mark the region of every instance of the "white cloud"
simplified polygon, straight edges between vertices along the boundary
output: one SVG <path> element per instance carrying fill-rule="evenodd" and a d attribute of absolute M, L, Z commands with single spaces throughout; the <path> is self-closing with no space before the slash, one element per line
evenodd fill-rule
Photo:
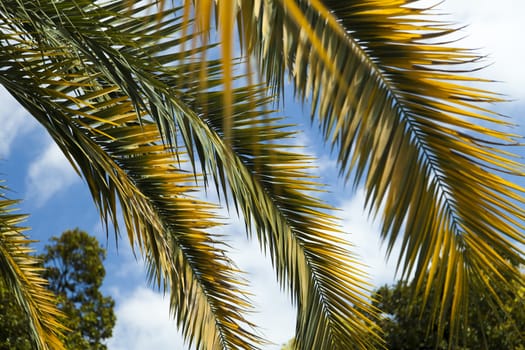
<path fill-rule="evenodd" d="M 69 162 L 55 143 L 50 143 L 30 166 L 26 180 L 27 186 L 27 198 L 35 203 L 36 207 L 44 204 L 55 194 L 66 189 L 76 181 L 80 179 L 73 169 Z"/>
<path fill-rule="evenodd" d="M 0 129 L 0 159 L 9 156 L 12 144 L 16 138 L 30 131 L 37 125 L 33 118 L 29 117 L 28 114 L 8 92 L 0 85 L 0 100 L 2 103 L 2 107 L 0 113 L 1 126 Z"/>
<path fill-rule="evenodd" d="M 254 240 L 249 241 L 240 236 L 231 244 L 234 248 L 230 255 L 239 268 L 248 274 L 246 277 L 249 282 L 248 291 L 253 294 L 251 300 L 254 304 L 256 312 L 248 317 L 250 321 L 255 323 L 263 334 L 265 338 L 273 343 L 263 348 L 266 350 L 276 350 L 280 349 L 282 344 L 287 342 L 294 335 L 295 331 L 296 311 L 292 306 L 289 297 L 280 288 L 270 261 L 263 256 L 258 243 Z"/>
<path fill-rule="evenodd" d="M 138 287 L 128 296 L 117 298 L 117 303 L 115 311 L 117 319 L 116 325 L 113 331 L 113 336 L 108 342 L 108 350 L 134 350 L 153 349 L 157 350 L 180 349 L 184 348 L 182 339 L 177 330 L 175 322 L 170 318 L 169 311 L 169 300 L 162 295 L 144 287 Z"/>
<path fill-rule="evenodd" d="M 386 283 L 389 284 L 394 283 L 396 259 L 399 254 L 399 246 L 394 246 L 390 259 L 386 261 L 386 245 L 381 245 L 379 222 L 370 219 L 364 209 L 365 193 L 363 189 L 359 189 L 351 199 L 345 201 L 340 205 L 343 231 L 348 233 L 347 240 L 355 246 L 353 251 L 359 255 L 363 263 L 368 267 L 366 270 L 368 272 L 373 284 L 377 287 Z M 378 217 L 382 216 L 379 213 Z"/>
<path fill-rule="evenodd" d="M 520 0 L 500 0 L 496 2 L 489 0 L 448 0 L 439 4 L 438 9 L 442 9 L 441 13 L 449 14 L 445 19 L 451 19 L 461 25 L 468 25 L 460 34 L 465 37 L 457 45 L 469 48 L 479 49 L 479 52 L 488 56 L 485 62 L 491 65 L 477 75 L 503 82 L 502 84 L 492 85 L 485 85 L 486 88 L 508 94 L 510 98 L 515 98 L 525 102 L 525 90 L 523 86 L 525 79 L 525 68 L 522 63 L 525 52 L 525 43 L 520 39 L 521 33 L 525 33 L 525 23 L 519 14 L 525 13 L 525 2 Z M 437 4 L 435 0 L 423 1 L 424 4 Z"/>

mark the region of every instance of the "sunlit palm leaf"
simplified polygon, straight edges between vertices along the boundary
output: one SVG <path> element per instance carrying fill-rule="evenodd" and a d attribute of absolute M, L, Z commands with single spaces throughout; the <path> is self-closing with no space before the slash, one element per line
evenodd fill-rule
<path fill-rule="evenodd" d="M 245 87 L 233 91 L 234 111 L 232 118 L 231 138 L 225 137 L 223 94 L 215 91 L 221 86 L 221 79 L 210 79 L 209 71 L 207 85 L 213 92 L 203 94 L 196 83 L 197 93 L 191 89 L 179 104 L 185 102 L 202 117 L 192 118 L 176 114 L 178 126 L 189 149 L 195 149 L 205 171 L 214 175 L 215 183 L 224 190 L 229 186 L 235 204 L 240 207 L 249 228 L 253 223 L 264 248 L 269 250 L 281 283 L 290 286 L 299 307 L 298 334 L 302 335 L 305 348 L 345 347 L 352 343 L 367 349 L 378 341 L 369 335 L 375 333 L 370 320 L 354 310 L 358 307 L 374 313 L 366 301 L 366 287 L 360 267 L 345 246 L 344 241 L 335 237 L 334 218 L 322 212 L 331 208 L 307 194 L 320 186 L 302 170 L 309 165 L 310 158 L 289 151 L 290 147 L 282 138 L 294 136 L 290 131 L 282 131 L 276 120 L 260 118 L 261 112 L 252 108 L 268 103 L 263 92 Z M 181 82 L 165 76 L 167 87 L 177 87 Z M 334 274 L 338 276 L 337 281 L 333 279 Z"/>
<path fill-rule="evenodd" d="M 113 12 L 128 10 L 124 4 L 98 8 L 89 2 L 77 3 L 51 3 L 49 8 L 28 4 L 25 9 L 40 13 L 37 20 L 24 19 L 24 11 L 13 13 L 10 19 L 11 31 L 3 49 L 12 53 L 1 62 L 3 68 L 2 83 L 48 131 L 73 164 L 84 176 L 104 220 L 111 220 L 117 230 L 117 205 L 121 211 L 132 245 L 137 245 L 147 260 L 151 278 L 171 291 L 171 306 L 186 339 L 202 349 L 256 348 L 261 341 L 253 332 L 252 325 L 243 318 L 250 306 L 242 289 L 244 283 L 225 254 L 223 243 L 207 230 L 217 225 L 212 206 L 190 196 L 188 192 L 195 191 L 194 176 L 179 169 L 177 158 L 182 156 L 177 148 L 162 142 L 158 126 L 169 118 L 174 108 L 162 110 L 166 119 L 157 118 L 158 124 L 146 115 L 156 108 L 165 108 L 160 100 L 157 107 L 143 95 L 145 89 L 155 90 L 156 86 L 135 85 L 136 73 L 149 75 L 148 60 L 139 61 L 133 45 L 124 46 L 120 55 L 114 47 L 133 43 L 133 32 L 143 30 L 136 37 L 152 44 L 159 37 L 147 36 L 150 25 L 146 18 L 132 20 Z M 19 32 L 32 33 L 32 25 L 45 35 L 36 40 L 20 39 Z M 168 33 L 179 33 L 180 27 L 173 26 L 173 20 L 167 19 L 165 23 Z M 92 25 L 106 19 L 108 29 L 105 33 Z M 132 57 L 142 63 L 139 73 L 126 59 Z M 126 29 L 119 38 L 115 29 L 117 24 Z M 56 26 L 65 17 L 72 23 Z M 166 124 L 173 141 L 175 130 Z M 41 53 L 27 57 L 26 52 Z M 77 13 L 80 7 L 83 11 L 82 16 Z M 26 69 L 35 74 L 24 74 Z"/>
<path fill-rule="evenodd" d="M 368 204 L 377 210 L 383 205 L 383 237 L 388 240 L 389 250 L 399 239 L 402 249 L 399 265 L 406 277 L 415 271 L 422 289 L 438 288 L 444 294 L 434 304 L 441 331 L 449 317 L 456 332 L 467 304 L 465 290 L 472 288 L 493 292 L 492 283 L 510 286 L 511 280 L 523 282 L 518 270 L 509 262 L 524 263 L 523 253 L 516 244 L 525 242 L 521 223 L 524 217 L 522 189 L 503 177 L 503 173 L 522 176 L 523 168 L 508 153 L 500 150 L 502 146 L 515 144 L 514 135 L 495 130 L 498 125 L 507 125 L 499 116 L 483 108 L 483 103 L 501 101 L 500 96 L 470 86 L 472 82 L 482 80 L 463 75 L 478 68 L 479 57 L 474 52 L 443 44 L 454 28 L 429 16 L 430 10 L 412 8 L 414 1 L 309 1 L 241 1 L 241 15 L 248 37 L 244 43 L 255 53 L 266 79 L 280 89 L 287 69 L 294 82 L 296 90 L 303 99 L 312 98 L 312 116 L 318 115 L 326 140 L 337 149 L 342 173 L 365 183 Z M 422 285 L 425 271 L 431 268 L 427 286 Z"/>
<path fill-rule="evenodd" d="M 55 304 L 55 297 L 45 286 L 48 282 L 41 277 L 40 273 L 42 269 L 36 259 L 32 254 L 33 250 L 29 246 L 31 242 L 22 232 L 26 229 L 19 226 L 26 216 L 13 213 L 16 202 L 5 197 L 6 187 L 0 184 L 0 275 L 2 282 L 13 295 L 27 317 L 28 323 L 27 327 L 31 338 L 32 346 L 36 349 L 65 349 L 60 339 L 60 333 L 64 328 L 56 317 L 60 314 Z"/>
<path fill-rule="evenodd" d="M 441 331 L 445 321 L 451 315 L 452 328 L 458 331 L 456 312 L 466 309 L 466 288 L 480 288 L 492 293 L 491 283 L 511 285 L 510 280 L 524 281 L 512 263 L 524 263 L 523 253 L 516 244 L 525 242 L 521 222 L 524 216 L 522 189 L 502 177 L 502 173 L 522 175 L 522 167 L 507 152 L 499 151 L 502 146 L 515 144 L 514 135 L 495 130 L 496 125 L 506 125 L 499 116 L 483 108 L 482 103 L 502 101 L 500 97 L 487 91 L 471 87 L 472 81 L 482 81 L 463 74 L 477 70 L 480 57 L 471 51 L 447 45 L 448 35 L 456 31 L 453 26 L 429 16 L 430 9 L 410 7 L 418 4 L 414 0 L 369 1 L 244 0 L 237 2 L 239 10 L 230 15 L 240 20 L 241 45 L 250 53 L 254 53 L 265 79 L 277 90 L 283 89 L 286 71 L 292 77 L 296 90 L 303 99 L 312 98 L 312 116 L 318 115 L 326 140 L 337 149 L 342 173 L 366 185 L 368 204 L 377 211 L 384 204 L 383 233 L 390 251 L 397 240 L 403 242 L 399 265 L 405 277 L 415 271 L 422 289 L 438 288 L 444 292 L 442 299 L 434 301 Z M 196 13 L 210 13 L 214 2 L 197 2 Z M 431 276 L 426 286 L 422 286 L 424 273 L 429 267 Z M 220 29 L 223 19 L 217 24 L 224 38 L 229 31 Z M 217 1 L 217 8 L 221 7 L 224 1 Z"/>
<path fill-rule="evenodd" d="M 235 202 L 241 208 L 249 228 L 253 225 L 263 249 L 269 253 L 282 286 L 290 288 L 298 309 L 297 334 L 298 347 L 306 349 L 347 348 L 350 344 L 362 348 L 372 348 L 379 342 L 372 320 L 359 313 L 358 309 L 366 310 L 371 316 L 376 314 L 367 301 L 366 275 L 361 271 L 361 265 L 351 253 L 345 239 L 338 238 L 337 219 L 325 212 L 331 208 L 313 196 L 320 191 L 321 185 L 304 170 L 312 167 L 312 158 L 293 151 L 294 146 L 285 139 L 295 136 L 294 132 L 288 130 L 276 119 L 261 117 L 249 111 L 254 95 L 234 95 L 237 101 L 246 101 L 242 104 L 237 104 L 233 118 L 231 146 L 234 153 L 227 157 L 216 154 L 204 152 L 203 158 L 207 160 L 206 166 L 215 174 L 225 173 Z M 216 109 L 221 105 L 222 93 L 213 93 L 204 99 L 211 103 L 203 108 L 213 115 L 206 119 L 212 130 L 222 134 L 222 108 Z M 200 146 L 205 139 L 196 135 L 195 142 Z M 196 147 L 202 149 L 217 147 L 213 145 Z M 212 132 L 207 139 L 215 139 Z M 220 167 L 214 166 L 213 158 Z M 225 180 L 219 175 L 219 182 Z"/>
<path fill-rule="evenodd" d="M 180 260 L 174 251 L 181 245 L 188 265 L 208 276 L 207 281 L 221 281 L 219 286 L 201 283 L 200 287 L 212 301 L 220 300 L 221 312 L 216 312 L 218 332 L 223 332 L 221 347 L 248 348 L 259 340 L 250 333 L 231 324 L 229 320 L 244 322 L 240 314 L 245 306 L 243 298 L 221 295 L 231 290 L 237 292 L 226 265 L 214 266 L 206 254 L 212 254 L 216 264 L 221 265 L 220 250 L 212 252 L 194 239 L 186 243 L 191 234 L 177 236 L 175 244 L 164 233 L 165 225 L 183 225 L 186 233 L 194 232 L 175 216 L 166 218 L 167 213 L 181 212 L 170 207 L 180 193 L 160 191 L 157 186 L 150 193 L 142 182 L 151 166 L 150 146 L 161 147 L 160 136 L 170 145 L 178 141 L 175 132 L 179 131 L 193 164 L 199 159 L 203 168 L 212 175 L 221 192 L 227 194 L 229 188 L 235 203 L 242 211 L 249 227 L 253 224 L 263 245 L 269 250 L 282 284 L 290 286 L 299 309 L 298 333 L 306 347 L 323 348 L 327 346 L 344 347 L 351 343 L 366 347 L 377 342 L 371 320 L 356 311 L 358 307 L 374 314 L 366 300 L 366 285 L 360 268 L 341 240 L 335 237 L 334 218 L 323 212 L 331 208 L 307 195 L 318 186 L 303 171 L 309 160 L 302 155 L 283 151 L 289 146 L 268 143 L 291 134 L 259 117 L 265 113 L 253 108 L 268 101 L 263 97 L 248 103 L 242 102 L 265 92 L 256 87 L 244 87 L 234 93 L 232 111 L 236 111 L 231 140 L 224 140 L 224 94 L 215 92 L 223 80 L 216 63 L 183 65 L 190 53 L 162 52 L 177 42 L 158 42 L 154 39 L 177 32 L 175 27 L 163 31 L 148 25 L 155 35 L 145 35 L 142 25 L 121 24 L 117 31 L 108 23 L 103 32 L 92 28 L 93 20 L 85 14 L 73 23 L 56 27 L 53 11 L 44 15 L 45 21 L 36 23 L 48 36 L 39 48 L 49 56 L 58 55 L 60 64 L 35 59 L 32 69 L 51 76 L 49 85 L 42 87 L 38 78 L 34 83 L 14 69 L 5 85 L 47 128 L 67 155 L 73 158 L 85 177 L 105 218 L 115 217 L 116 195 L 119 199 L 132 240 L 138 239 L 152 263 L 152 276 L 158 276 L 157 265 L 170 283 L 176 279 L 171 266 L 165 267 L 171 259 Z M 196 338 L 201 347 L 214 347 L 217 337 L 213 337 L 206 322 L 197 325 L 205 311 L 193 310 L 181 304 L 174 293 L 181 290 L 185 298 L 200 295 L 194 283 L 172 285 L 172 300 L 187 338 Z M 60 18 L 72 18 L 73 7 L 60 3 L 58 9 L 64 13 Z M 203 226 L 212 226 L 204 208 L 195 205 L 194 209 L 203 213 Z M 209 92 L 203 92 L 198 80 L 204 74 L 208 79 Z M 195 253 L 201 256 L 188 259 L 192 247 L 200 247 Z M 134 168 L 127 161 L 131 154 L 139 169 Z M 140 110 L 145 117 L 139 120 L 132 114 Z M 223 275 L 212 277 L 209 271 L 223 271 Z M 149 127 L 154 119 L 160 134 Z M 172 148 L 153 152 L 167 153 L 177 151 Z M 114 86 L 130 98 L 116 94 Z M 217 242 L 207 235 L 210 247 Z M 240 303 L 238 314 L 231 303 Z M 156 173 L 161 174 L 171 169 L 162 168 Z M 140 125 L 129 125 L 132 120 L 138 120 Z M 154 214 L 157 207 L 162 209 L 158 217 Z M 70 80 L 56 80 L 65 74 Z"/>
<path fill-rule="evenodd" d="M 288 136 L 276 120 L 262 120 L 255 106 L 266 103 L 258 87 L 233 88 L 231 24 L 235 15 L 241 20 L 241 44 L 258 59 L 264 77 L 281 91 L 286 70 L 291 74 L 297 91 L 303 98 L 312 97 L 312 115 L 318 114 L 326 140 L 338 150 L 342 173 L 365 183 L 369 204 L 377 210 L 384 204 L 383 233 L 391 248 L 396 240 L 402 241 L 401 271 L 423 276 L 428 267 L 435 283 L 420 287 L 443 290 L 443 297 L 433 302 L 441 330 L 449 315 L 456 330 L 459 312 L 467 306 L 465 289 L 481 287 L 492 292 L 491 283 L 504 284 L 522 278 L 508 261 L 523 263 L 523 253 L 510 240 L 523 242 L 520 188 L 498 176 L 498 171 L 521 175 L 520 165 L 495 147 L 514 142 L 512 136 L 477 124 L 500 121 L 498 117 L 479 107 L 481 102 L 496 102 L 499 96 L 463 85 L 474 80 L 451 69 L 478 60 L 472 52 L 434 43 L 452 30 L 446 24 L 426 20 L 426 11 L 405 7 L 413 1 L 237 1 L 199 1 L 195 12 L 187 5 L 183 15 L 199 14 L 198 28 L 208 31 L 215 3 L 225 43 L 222 66 L 204 60 L 208 47 L 183 35 L 186 31 L 170 10 L 129 20 L 129 4 L 117 2 L 96 10 L 91 2 L 58 2 L 48 5 L 3 1 L 5 55 L 1 81 L 48 129 L 68 156 L 72 157 L 84 175 L 105 218 L 115 218 L 118 197 L 132 241 L 137 240 L 151 263 L 153 277 L 165 277 L 169 284 L 178 280 L 173 271 L 183 269 L 197 286 L 183 283 L 190 293 L 213 290 L 216 299 L 203 300 L 196 315 L 171 296 L 187 338 L 197 338 L 198 345 L 214 347 L 220 334 L 231 335 L 220 346 L 248 347 L 259 340 L 251 334 L 229 328 L 230 317 L 243 324 L 243 305 L 216 324 L 215 333 L 196 327 L 191 315 L 201 318 L 209 305 L 231 306 L 219 285 L 196 281 L 187 266 L 213 273 L 201 265 L 210 258 L 218 265 L 237 296 L 241 295 L 228 260 L 223 260 L 221 250 L 191 248 L 214 245 L 216 240 L 204 230 L 215 224 L 206 203 L 195 204 L 187 195 L 189 178 L 174 167 L 169 155 L 178 152 L 177 142 L 184 144 L 194 169 L 199 163 L 221 192 L 229 194 L 272 257 L 280 282 L 290 286 L 299 311 L 297 346 L 309 348 L 345 348 L 350 342 L 364 348 L 370 345 L 366 335 L 371 322 L 348 307 L 368 307 L 360 295 L 366 291 L 355 261 L 334 235 L 333 220 L 324 204 L 306 195 L 318 186 L 302 171 L 309 160 L 270 142 Z M 201 212 L 200 228 L 174 219 L 174 214 L 189 210 Z M 186 232 L 200 232 L 190 243 L 169 233 L 175 227 Z M 153 164 L 170 175 L 151 184 L 149 168 Z M 180 186 L 166 196 L 166 184 Z M 181 260 L 176 269 L 168 263 Z M 158 215 L 142 216 L 158 209 Z"/>

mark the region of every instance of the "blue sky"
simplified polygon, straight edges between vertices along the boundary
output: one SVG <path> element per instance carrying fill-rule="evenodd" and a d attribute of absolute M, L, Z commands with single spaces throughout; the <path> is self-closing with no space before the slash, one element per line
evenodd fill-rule
<path fill-rule="evenodd" d="M 53 235 L 58 235 L 65 230 L 78 227 L 98 237 L 108 249 L 106 264 L 107 275 L 104 289 L 116 299 L 117 324 L 109 344 L 109 350 L 158 349 L 178 349 L 182 347 L 173 322 L 169 319 L 168 304 L 159 293 L 149 288 L 146 283 L 143 265 L 133 257 L 125 240 L 121 240 L 118 253 L 112 235 L 107 241 L 86 185 L 76 174 L 42 128 L 1 89 L 0 94 L 0 173 L 12 191 L 9 197 L 24 199 L 20 206 L 22 212 L 31 214 L 27 221 L 32 238 L 40 240 L 39 248 Z M 525 12 L 525 2 L 518 0 L 447 0 L 441 7 L 461 24 L 470 24 L 463 32 L 466 37 L 463 41 L 464 46 L 476 48 L 489 55 L 487 62 L 494 63 L 483 72 L 482 76 L 505 82 L 492 85 L 494 89 L 508 95 L 514 101 L 493 107 L 498 111 L 513 117 L 516 122 L 525 125 L 525 66 L 522 62 L 525 52 L 525 46 L 520 34 L 525 32 L 525 23 L 522 19 Z M 353 192 L 350 185 L 344 188 L 337 178 L 336 163 L 315 144 L 311 144 L 307 109 L 303 110 L 293 103 L 288 103 L 285 115 L 304 116 L 306 134 L 299 137 L 297 142 L 306 144 L 308 151 L 319 156 L 318 167 L 322 182 L 331 184 L 332 194 L 327 194 L 326 199 L 342 210 L 338 213 L 345 231 L 350 232 L 349 239 L 356 246 L 355 250 L 369 267 L 371 278 L 376 285 L 392 282 L 395 262 L 386 262 L 377 236 L 378 224 L 369 221 L 363 211 L 363 193 L 360 188 Z M 278 345 L 266 347 L 268 350 L 279 349 L 279 345 L 293 336 L 295 317 L 287 297 L 280 292 L 269 262 L 260 254 L 256 243 L 245 240 L 243 224 L 234 217 L 228 226 L 221 228 L 230 238 L 233 248 L 231 256 L 241 268 L 248 272 L 257 313 L 252 317 L 267 337 Z M 525 135 L 523 126 L 515 132 Z"/>

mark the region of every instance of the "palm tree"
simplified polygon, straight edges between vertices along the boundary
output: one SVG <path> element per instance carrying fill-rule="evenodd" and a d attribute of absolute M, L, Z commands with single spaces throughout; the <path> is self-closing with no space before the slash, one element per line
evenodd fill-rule
<path fill-rule="evenodd" d="M 485 107 L 485 103 L 502 101 L 497 94 L 470 86 L 476 79 L 465 73 L 477 69 L 478 54 L 442 42 L 456 29 L 429 16 L 430 10 L 411 7 L 412 0 L 373 1 L 301 0 L 184 1 L 181 8 L 128 1 L 93 2 L 89 0 L 1 1 L 0 82 L 46 129 L 89 187 L 104 223 L 119 233 L 118 218 L 121 214 L 131 246 L 145 257 L 151 282 L 169 292 L 172 312 L 186 339 L 198 349 L 258 349 L 266 343 L 245 315 L 252 310 L 241 273 L 227 256 L 227 246 L 212 229 L 221 223 L 215 213 L 217 205 L 194 198 L 199 186 L 215 188 L 223 203 L 243 216 L 249 236 L 255 236 L 270 257 L 281 285 L 290 292 L 298 313 L 294 346 L 299 349 L 371 348 L 382 343 L 374 319 L 378 313 L 369 303 L 367 277 L 346 241 L 340 238 L 332 208 L 313 195 L 323 188 L 309 172 L 313 159 L 292 148 L 294 128 L 268 109 L 283 94 L 285 74 L 291 78 L 296 94 L 304 101 L 311 99 L 311 118 L 318 121 L 325 141 L 336 150 L 342 176 L 365 186 L 369 208 L 376 213 L 383 207 L 382 234 L 390 249 L 399 240 L 402 248 L 397 265 L 404 276 L 415 274 L 418 288 L 440 297 L 430 300 L 436 324 L 442 330 L 446 321 L 459 331 L 469 289 L 478 290 L 498 302 L 492 285 L 524 284 L 514 262 L 523 263 L 523 253 L 517 244 L 524 243 L 521 187 L 507 179 L 507 174 L 521 176 L 521 165 L 503 147 L 516 145 L 515 136 L 497 129 L 508 124 Z M 34 269 L 5 272 L 30 259 L 27 254 L 16 260 L 2 260 L 2 273 L 32 319 L 33 331 L 38 348 L 57 347 L 55 335 L 61 330 L 53 319 L 49 299 L 32 299 L 42 282 L 22 283 Z M 247 74 L 235 74 L 238 62 L 232 60 L 235 19 Z M 209 27 L 215 17 L 221 37 L 220 56 Z M 8 248 L 2 235 L 2 255 L 9 256 L 18 250 Z M 251 76 L 252 70 L 260 74 L 257 84 Z M 1 225 L 11 217 L 0 214 Z M 9 230 L 20 234 L 15 224 Z"/>

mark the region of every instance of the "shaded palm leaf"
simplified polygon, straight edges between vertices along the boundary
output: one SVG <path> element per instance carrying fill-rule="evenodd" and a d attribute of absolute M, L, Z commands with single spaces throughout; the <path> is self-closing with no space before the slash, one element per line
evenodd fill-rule
<path fill-rule="evenodd" d="M 396 240 L 401 242 L 400 268 L 406 277 L 415 272 L 422 289 L 436 288 L 442 292 L 434 302 L 436 318 L 442 330 L 446 319 L 450 318 L 453 329 L 458 330 L 460 315 L 465 315 L 467 289 L 482 289 L 498 300 L 491 286 L 495 283 L 510 286 L 512 280 L 524 282 L 519 272 L 510 262 L 524 263 L 523 252 L 516 243 L 525 243 L 521 222 L 524 218 L 522 188 L 504 178 L 502 174 L 523 175 L 523 169 L 512 154 L 499 149 L 506 145 L 516 145 L 515 135 L 495 130 L 498 125 L 508 125 L 500 116 L 483 108 L 484 103 L 502 101 L 498 95 L 470 86 L 473 81 L 484 81 L 464 74 L 477 70 L 480 57 L 474 52 L 444 44 L 448 35 L 456 31 L 454 27 L 430 16 L 430 9 L 410 7 L 415 1 L 326 1 L 268 1 L 244 2 L 241 11 L 243 22 L 251 36 L 243 43 L 250 46 L 260 63 L 267 80 L 280 87 L 287 69 L 294 82 L 296 90 L 303 99 L 312 98 L 312 116 L 317 114 L 327 142 L 337 149 L 342 173 L 365 185 L 368 204 L 377 211 L 384 205 L 382 234 L 391 250 Z M 423 287 L 423 277 L 429 268 L 431 276 Z"/>
<path fill-rule="evenodd" d="M 13 295 L 15 299 L 27 317 L 29 334 L 32 345 L 35 349 L 65 349 L 60 339 L 60 332 L 65 329 L 56 318 L 61 312 L 56 308 L 55 297 L 45 286 L 48 282 L 40 276 L 42 269 L 38 261 L 32 254 L 33 250 L 29 246 L 31 242 L 22 232 L 26 229 L 18 225 L 24 220 L 25 215 L 13 214 L 17 201 L 11 200 L 5 197 L 6 186 L 0 185 L 0 233 L 0 275 L 3 283 Z"/>
<path fill-rule="evenodd" d="M 402 243 L 398 266 L 406 277 L 415 272 L 421 288 L 441 290 L 434 311 L 441 330 L 449 317 L 456 336 L 461 314 L 465 315 L 467 289 L 483 289 L 498 302 L 491 285 L 495 283 L 511 286 L 513 280 L 524 283 L 518 271 L 510 262 L 524 263 L 523 252 L 517 244 L 524 244 L 522 196 L 523 189 L 504 178 L 503 174 L 522 175 L 523 169 L 512 154 L 499 149 L 503 146 L 516 145 L 516 136 L 494 128 L 507 124 L 500 116 L 484 108 L 482 104 L 503 101 L 497 94 L 470 86 L 472 82 L 484 82 L 465 74 L 478 70 L 480 57 L 474 52 L 447 44 L 447 36 L 457 31 L 452 25 L 431 17 L 431 8 L 416 8 L 414 0 L 370 1 L 277 1 L 238 1 L 238 11 L 231 14 L 239 18 L 241 43 L 248 52 L 255 55 L 265 79 L 280 91 L 284 85 L 284 77 L 287 71 L 302 99 L 312 98 L 312 117 L 318 116 L 326 141 L 337 149 L 342 174 L 365 184 L 368 204 L 377 212 L 384 204 L 382 234 L 391 250 L 396 240 Z M 428 268 L 431 275 L 425 287 L 422 277 Z M 212 6 L 213 2 L 201 2 L 195 6 L 202 8 Z"/>
<path fill-rule="evenodd" d="M 356 305 L 374 314 L 366 299 L 367 288 L 359 265 L 336 234 L 333 217 L 324 212 L 332 208 L 307 195 L 318 186 L 303 170 L 310 165 L 307 157 L 286 151 L 288 144 L 271 143 L 292 135 L 276 124 L 278 120 L 264 119 L 266 112 L 257 108 L 268 102 L 264 91 L 254 85 L 233 91 L 232 139 L 224 141 L 224 94 L 216 92 L 221 85 L 223 73 L 216 62 L 193 64 L 191 56 L 199 58 L 199 49 L 175 53 L 165 50 L 181 43 L 185 38 L 157 42 L 164 36 L 179 34 L 180 28 L 170 25 L 169 10 L 154 27 L 144 17 L 135 21 L 110 14 L 122 8 L 114 5 L 91 11 L 84 7 L 82 16 L 75 16 L 75 7 L 65 1 L 39 16 L 43 21 L 26 21 L 47 35 L 36 42 L 29 42 L 45 54 L 28 62 L 22 53 L 36 48 L 22 46 L 19 60 L 5 62 L 10 77 L 1 82 L 47 129 L 85 177 L 104 218 L 115 221 L 117 197 L 122 208 L 131 241 L 137 241 L 149 260 L 153 278 L 164 277 L 171 286 L 172 304 L 187 339 L 195 338 L 199 348 L 229 348 L 252 348 L 260 339 L 236 324 L 246 323 L 242 315 L 247 307 L 220 249 L 209 249 L 218 243 L 211 235 L 194 231 L 214 226 L 207 205 L 185 200 L 176 189 L 176 177 L 165 173 L 177 172 L 167 160 L 177 149 L 172 146 L 182 139 L 193 165 L 199 160 L 207 178 L 212 176 L 220 192 L 230 194 L 247 221 L 248 229 L 253 224 L 262 244 L 269 250 L 281 283 L 290 286 L 299 309 L 298 332 L 304 337 L 304 346 L 343 348 L 351 342 L 364 347 L 376 343 L 372 321 L 354 309 Z M 215 312 L 214 334 L 206 320 L 209 309 Z M 91 23 L 105 19 L 104 31 L 94 30 Z M 42 73 L 32 77 L 20 72 L 19 66 Z M 201 216 L 200 227 L 189 226 L 195 215 Z M 198 83 L 201 76 L 208 76 L 207 91 Z M 181 176 L 184 184 L 180 190 L 185 193 L 189 187 L 188 177 Z M 203 302 L 190 303 L 190 298 L 202 296 Z M 48 76 L 46 83 L 42 84 L 42 76 Z M 18 12 L 13 20 L 25 15 Z"/>
<path fill-rule="evenodd" d="M 154 108 L 144 96 L 144 89 L 136 85 L 131 75 L 118 75 L 129 72 L 129 66 L 118 66 L 124 56 L 132 57 L 134 46 L 126 47 L 118 57 L 109 55 L 118 52 L 114 48 L 134 39 L 126 36 L 136 30 L 148 30 L 149 24 L 142 18 L 133 20 L 112 11 L 128 9 L 122 4 L 105 7 L 89 6 L 92 2 L 76 3 L 51 3 L 49 8 L 27 4 L 25 11 L 39 12 L 38 20 L 30 20 L 21 13 L 14 13 L 8 22 L 12 32 L 3 50 L 12 52 L 2 63 L 3 68 L 2 83 L 13 95 L 47 130 L 88 183 L 94 199 L 106 224 L 111 220 L 118 232 L 117 215 L 119 205 L 131 244 L 140 249 L 147 261 L 151 278 L 171 292 L 171 306 L 186 339 L 201 349 L 257 348 L 261 340 L 251 331 L 252 325 L 243 317 L 250 306 L 242 289 L 244 282 L 225 254 L 223 242 L 207 230 L 217 225 L 212 205 L 193 198 L 189 193 L 195 190 L 193 175 L 180 170 L 175 156 L 181 156 L 177 147 L 162 143 L 162 136 L 157 125 L 146 115 Z M 113 31 L 117 25 L 128 28 L 120 39 L 112 40 L 92 25 L 108 18 L 108 14 L 114 17 L 106 25 Z M 174 20 L 166 19 L 166 30 L 177 33 L 180 29 L 172 25 Z M 140 73 L 148 75 L 148 61 L 143 60 Z M 31 38 L 30 33 L 45 33 L 45 37 Z M 153 42 L 156 38 L 136 34 L 145 40 Z M 75 22 L 57 26 L 65 18 Z M 30 34 L 21 40 L 19 32 Z M 28 57 L 25 52 L 39 52 Z M 36 74 L 24 74 L 26 69 Z M 109 65 L 104 59 L 114 60 Z M 91 60 L 96 55 L 101 60 Z M 80 7 L 83 11 L 82 16 L 78 13 Z M 74 45 L 83 46 L 81 51 Z"/>

